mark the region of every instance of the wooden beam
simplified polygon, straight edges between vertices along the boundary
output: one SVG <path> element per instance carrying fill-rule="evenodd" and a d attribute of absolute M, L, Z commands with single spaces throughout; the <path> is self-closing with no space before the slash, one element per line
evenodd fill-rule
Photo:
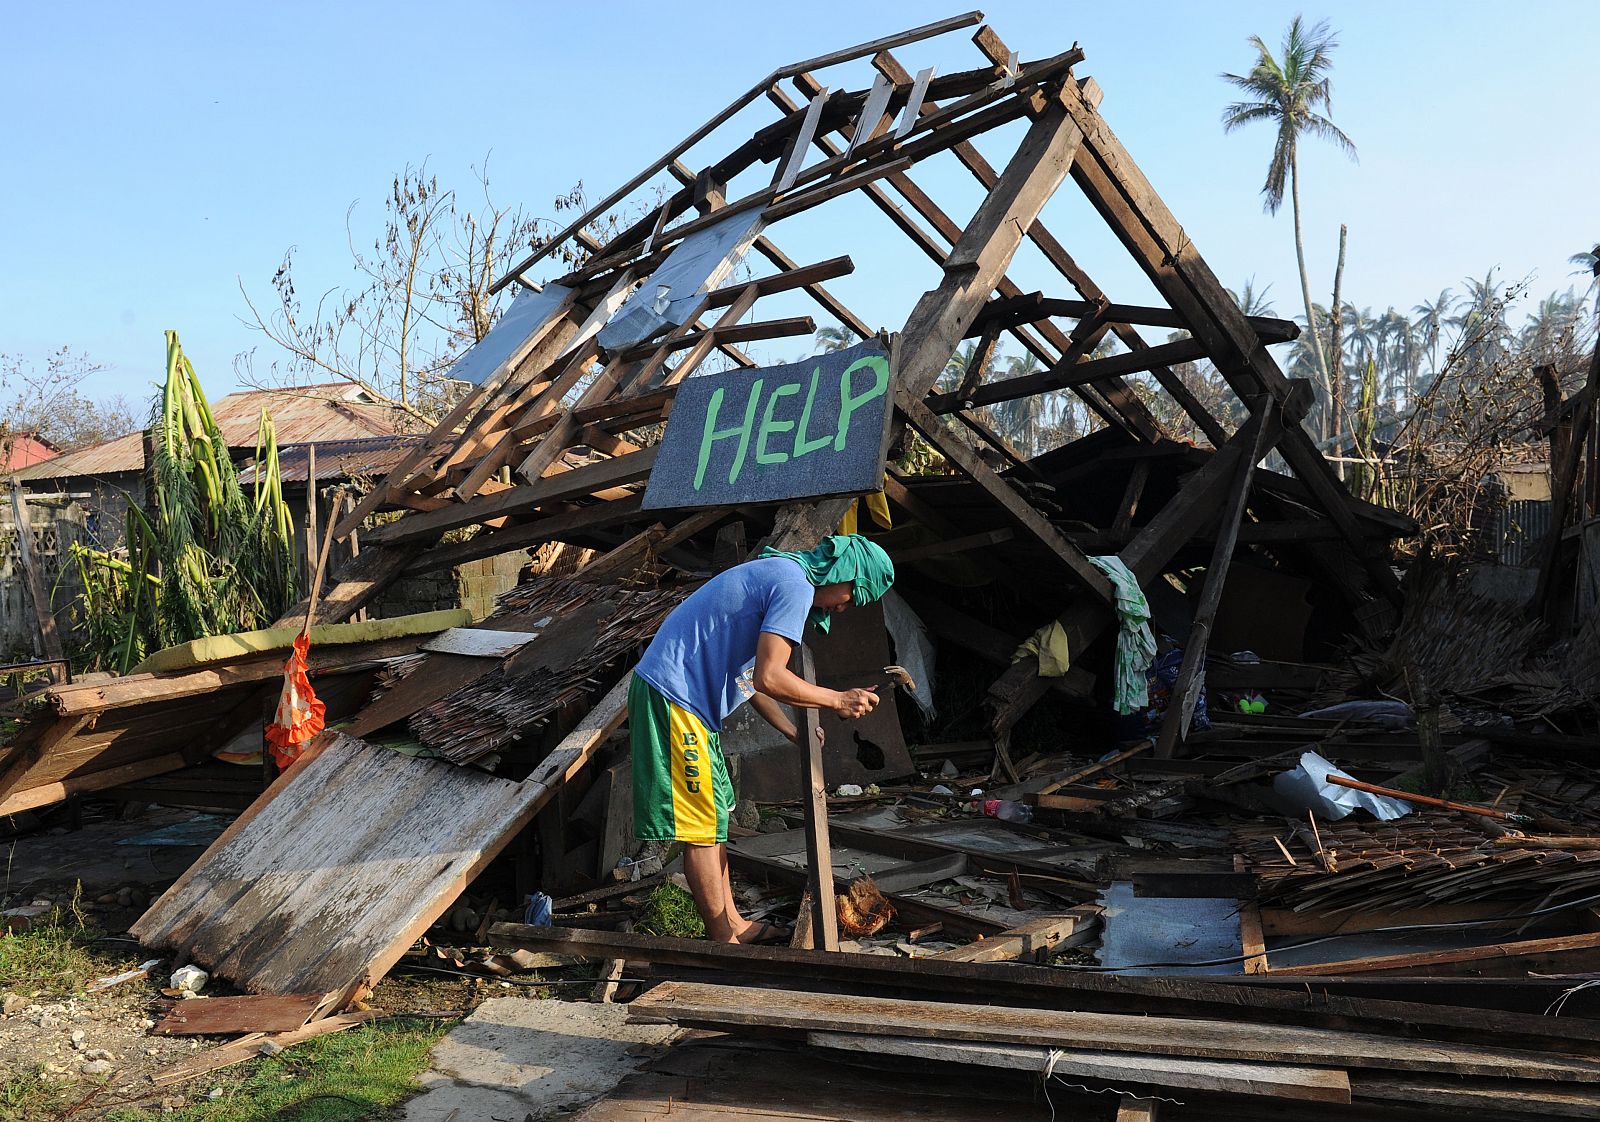
<path fill-rule="evenodd" d="M 834 892 L 834 877 L 827 817 L 827 794 L 818 710 L 803 706 L 799 711 L 804 748 L 800 758 L 807 865 L 807 893 L 813 908 L 809 923 L 813 944 L 817 950 L 837 952 L 839 948 L 838 918 Z M 813 654 L 808 646 L 800 644 L 796 655 L 798 672 L 806 682 L 816 684 Z"/>
<path fill-rule="evenodd" d="M 1082 135 L 1055 100 L 1030 128 L 1009 165 L 971 219 L 946 259 L 944 280 L 920 298 L 901 331 L 904 347 L 900 369 L 903 384 L 917 400 L 931 389 L 1010 264 L 1026 230 L 1035 221 L 1046 202 L 1069 172 Z"/>
<path fill-rule="evenodd" d="M 1171 758 L 1177 745 L 1187 737 L 1196 707 L 1210 634 L 1222 597 L 1241 521 L 1247 505 L 1255 466 L 1263 454 L 1267 433 L 1266 418 L 1276 413 L 1276 403 L 1264 396 L 1255 403 L 1256 410 L 1240 431 L 1240 440 L 1251 440 L 1249 449 L 1240 460 L 1222 515 L 1183 655 L 1158 735 L 1156 758 Z"/>
<path fill-rule="evenodd" d="M 1191 361 L 1206 357 L 1205 347 L 1196 340 L 1186 339 L 1149 348 L 1143 351 L 1125 352 L 1103 358 L 1065 361 L 1035 374 L 1005 379 L 974 388 L 963 397 L 958 391 L 929 397 L 929 405 L 936 413 L 947 413 L 963 407 L 980 407 L 1060 389 L 1088 385 L 1107 378 L 1148 371 L 1154 367 Z"/>
<path fill-rule="evenodd" d="M 405 568 L 406 574 L 419 574 L 453 567 L 483 558 L 581 535 L 589 531 L 607 529 L 641 519 L 642 495 L 632 495 L 626 498 L 592 504 L 545 515 L 495 531 L 482 531 L 465 541 L 437 544 L 414 558 Z"/>
<path fill-rule="evenodd" d="M 590 208 L 566 228 L 514 266 L 491 286 L 490 293 L 495 294 L 521 276 L 528 268 L 553 252 L 679 157 L 779 81 L 798 73 L 868 56 L 891 47 L 919 41 L 980 22 L 982 13 L 970 12 L 961 15 L 780 68 L 769 75 L 621 187 Z"/>
<path fill-rule="evenodd" d="M 1115 594 L 1109 580 L 1089 561 L 1087 557 L 963 443 L 953 438 L 938 418 L 903 385 L 897 391 L 896 406 L 912 425 L 943 455 L 977 483 L 1002 509 L 1050 550 L 1081 584 L 1106 604 L 1111 604 Z"/>
<path fill-rule="evenodd" d="M 1042 223 L 1037 220 L 1028 227 L 1027 235 L 1056 270 L 1066 277 L 1080 295 L 1091 302 L 1110 302 L 1105 294 Z M 1175 373 L 1163 367 L 1157 367 L 1152 372 L 1159 382 L 1214 445 L 1219 447 L 1226 438 L 1222 428 Z M 985 189 L 992 189 L 1000 176 L 972 143 L 954 145 L 952 152 Z M 886 50 L 874 57 L 873 65 L 899 82 L 910 77 Z M 1147 345 L 1132 326 L 1117 323 L 1112 329 L 1130 350 L 1144 350 Z M 1154 422 L 1140 404 L 1141 411 L 1131 410 L 1135 431 L 1143 432 Z M 1100 388 L 1111 401 L 1120 401 L 1127 388 L 1109 384 Z M 1080 396 L 1093 408 L 1099 409 L 1088 395 L 1080 391 Z M 1002 287 L 1001 296 L 1020 295 L 1020 288 L 1007 292 Z M 1052 338 L 1054 344 L 1065 352 L 1062 338 Z M 1044 324 L 1040 329 L 1053 329 L 1054 325 Z M 1049 360 L 1040 354 L 1041 361 Z"/>
<path fill-rule="evenodd" d="M 937 958 L 915 959 L 845 952 L 830 954 L 782 947 L 754 946 L 500 923 L 489 929 L 490 942 L 497 947 L 671 964 L 825 983 L 853 992 L 872 985 L 932 990 L 939 995 L 959 994 L 1037 1005 L 1123 1013 L 1144 1012 L 1183 1017 L 1246 1018 L 1261 1025 L 1305 1025 L 1477 1044 L 1487 1036 L 1519 1037 L 1526 1047 L 1594 1055 L 1600 1047 L 1600 1027 L 1586 1017 L 1555 1018 L 1483 1007 L 1349 996 L 1292 985 L 1265 985 L 1241 979 L 1093 975 L 1025 964 L 944 962 Z"/>
<path fill-rule="evenodd" d="M 1072 177 L 1169 303 L 1189 321 L 1190 328 L 1203 343 L 1221 375 L 1242 399 L 1252 400 L 1266 392 L 1276 398 L 1288 425 L 1279 450 L 1342 533 L 1379 593 L 1397 604 L 1400 599 L 1398 580 L 1383 558 L 1371 555 L 1358 528 L 1344 488 L 1299 422 L 1304 414 L 1293 399 L 1293 390 L 1262 341 L 1095 107 L 1097 89 L 1090 79 L 1087 89 L 1069 81 L 1061 99 L 1084 139 L 1083 157 L 1073 163 Z"/>
<path fill-rule="evenodd" d="M 1543 546 L 1533 604 L 1547 624 L 1554 624 L 1555 590 L 1557 586 L 1556 570 L 1560 557 L 1567 511 L 1600 392 L 1600 339 L 1597 339 L 1585 386 L 1577 395 L 1570 430 L 1565 435 L 1564 454 L 1558 463 L 1553 464 L 1551 502 L 1550 529 Z"/>
<path fill-rule="evenodd" d="M 992 325 L 1003 327 L 1031 323 L 1049 317 L 1062 317 L 1080 320 L 1094 316 L 1107 323 L 1190 330 L 1190 324 L 1179 313 L 1166 308 L 1044 297 L 1039 291 L 993 302 L 974 325 L 971 332 L 978 333 Z M 1246 320 L 1265 343 L 1290 342 L 1300 336 L 1300 327 L 1292 321 L 1274 317 L 1247 316 Z"/>
<path fill-rule="evenodd" d="M 17 534 L 17 548 L 37 622 L 44 657 L 49 660 L 58 661 L 66 658 L 37 561 L 34 555 L 31 527 L 23 489 L 16 475 L 11 477 L 11 496 Z"/>
<path fill-rule="evenodd" d="M 490 495 L 482 495 L 439 511 L 418 513 L 367 533 L 365 540 L 386 545 L 431 540 L 449 530 L 528 510 L 549 503 L 584 496 L 646 478 L 654 462 L 658 448 L 652 447 L 635 454 L 594 463 Z M 372 551 L 364 548 L 362 557 Z"/>

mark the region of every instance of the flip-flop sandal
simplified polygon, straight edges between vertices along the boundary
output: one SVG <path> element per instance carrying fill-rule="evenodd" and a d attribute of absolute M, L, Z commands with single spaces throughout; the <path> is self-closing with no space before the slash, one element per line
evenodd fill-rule
<path fill-rule="evenodd" d="M 741 940 L 741 945 L 787 945 L 791 939 L 793 934 L 792 929 L 776 925 L 763 921 L 758 932 L 754 938 Z"/>

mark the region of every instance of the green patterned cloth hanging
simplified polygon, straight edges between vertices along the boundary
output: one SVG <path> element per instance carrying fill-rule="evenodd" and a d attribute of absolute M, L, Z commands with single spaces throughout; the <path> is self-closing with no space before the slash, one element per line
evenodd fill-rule
<path fill-rule="evenodd" d="M 1149 704 L 1148 671 L 1157 654 L 1157 645 L 1148 623 L 1151 613 L 1145 596 L 1134 575 L 1116 555 L 1089 557 L 1090 561 L 1110 579 L 1115 589 L 1115 610 L 1119 620 L 1116 654 L 1114 707 L 1119 714 L 1127 715 Z"/>

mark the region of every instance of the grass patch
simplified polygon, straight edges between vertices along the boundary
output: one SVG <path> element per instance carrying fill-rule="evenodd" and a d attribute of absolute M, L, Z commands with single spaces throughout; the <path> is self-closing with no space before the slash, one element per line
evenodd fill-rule
<path fill-rule="evenodd" d="M 645 905 L 636 929 L 642 934 L 692 939 L 704 938 L 706 933 L 704 924 L 688 891 L 669 881 L 658 886 L 652 891 Z"/>
<path fill-rule="evenodd" d="M 84 923 L 84 915 L 78 908 L 78 896 L 76 892 L 69 908 L 56 907 L 48 916 L 41 916 L 29 930 L 0 933 L 0 988 L 49 998 L 69 995 L 81 989 L 85 982 L 100 973 L 104 963 L 96 960 L 92 952 L 93 940 Z"/>
<path fill-rule="evenodd" d="M 417 1089 L 431 1047 L 456 1022 L 400 1017 L 315 1039 L 271 1056 L 196 1081 L 181 1089 L 200 1101 L 167 1114 L 158 1108 L 126 1108 L 109 1114 L 111 1122 L 268 1122 L 358 1122 L 389 1117 L 392 1108 Z M 223 1094 L 214 1100 L 205 1096 L 211 1087 L 221 1086 Z"/>
<path fill-rule="evenodd" d="M 0 1122 L 39 1122 L 59 1118 L 66 1103 L 66 1089 L 64 1085 L 46 1080 L 41 1069 L 30 1073 L 13 1077 L 0 1083 Z"/>

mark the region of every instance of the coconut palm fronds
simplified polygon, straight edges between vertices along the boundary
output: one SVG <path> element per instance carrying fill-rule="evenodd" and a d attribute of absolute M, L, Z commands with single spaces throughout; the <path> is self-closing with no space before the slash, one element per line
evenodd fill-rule
<path fill-rule="evenodd" d="M 190 360 L 184 354 L 176 332 L 167 331 L 166 380 L 151 412 L 153 461 L 149 473 L 151 518 L 130 505 L 123 548 L 111 553 L 74 545 L 72 553 L 85 587 L 79 602 L 87 637 L 84 652 L 92 666 L 124 672 L 150 652 L 201 637 L 265 627 L 297 598 L 294 531 L 282 493 L 275 436 L 270 416 L 264 410 L 258 429 L 257 458 L 262 467 L 250 496 L 241 487 L 227 447 Z"/>

